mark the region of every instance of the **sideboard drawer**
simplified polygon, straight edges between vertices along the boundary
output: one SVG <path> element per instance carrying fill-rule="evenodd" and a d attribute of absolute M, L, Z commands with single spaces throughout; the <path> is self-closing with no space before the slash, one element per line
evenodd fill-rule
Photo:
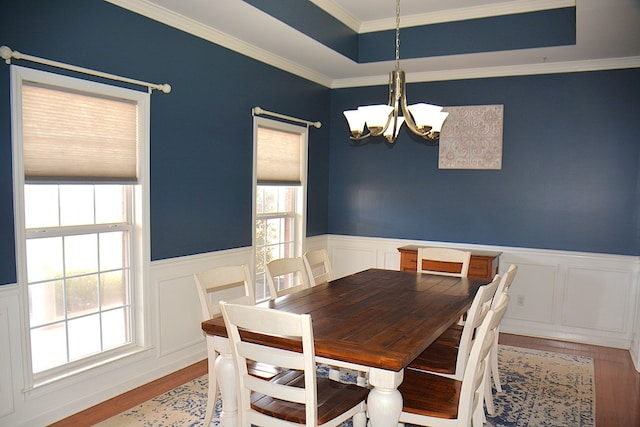
<path fill-rule="evenodd" d="M 470 262 L 469 266 L 468 277 L 472 278 L 476 278 L 485 279 L 490 277 L 493 278 L 492 269 L 492 259 L 485 257 L 472 256 Z"/>

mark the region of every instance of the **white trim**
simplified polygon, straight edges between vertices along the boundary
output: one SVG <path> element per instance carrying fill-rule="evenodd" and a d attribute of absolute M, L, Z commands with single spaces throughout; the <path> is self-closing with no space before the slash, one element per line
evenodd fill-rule
<path fill-rule="evenodd" d="M 439 11 L 434 11 L 422 14 L 400 16 L 401 28 L 467 20 L 523 13 L 576 6 L 576 0 L 516 0 L 512 1 L 455 9 L 450 9 Z M 396 24 L 395 18 L 391 18 L 362 22 L 359 32 L 364 33 L 394 29 Z"/>
<path fill-rule="evenodd" d="M 251 58 L 315 82 L 329 88 L 332 80 L 326 76 L 300 64 L 293 62 L 227 34 L 157 5 L 147 0 L 105 0 L 110 3 L 191 34 Z"/>
<path fill-rule="evenodd" d="M 105 0 L 110 3 L 196 36 L 292 74 L 332 89 L 381 85 L 388 85 L 388 74 L 363 77 L 336 79 L 258 47 L 155 4 L 148 0 Z M 590 60 L 579 60 L 553 63 L 527 64 L 518 65 L 416 72 L 407 72 L 407 83 L 528 75 L 566 73 L 615 69 L 636 68 L 640 67 L 640 57 L 624 57 Z M 566 7 L 575 5 L 575 0 L 517 0 L 509 2 L 497 3 L 486 11 L 482 8 L 464 8 L 440 14 L 440 20 L 452 21 L 474 17 L 487 16 Z M 329 0 L 313 0 L 315 4 L 324 9 L 350 27 L 356 24 L 347 16 L 347 12 L 339 12 Z M 416 18 L 409 17 L 401 18 L 412 25 L 423 25 L 425 17 L 418 14 Z"/>
<path fill-rule="evenodd" d="M 423 14 L 407 15 L 401 16 L 401 26 L 406 27 L 473 19 L 514 14 L 576 6 L 576 0 L 514 0 L 516 1 L 502 2 L 478 6 L 427 12 Z M 395 17 L 391 18 L 365 21 L 359 20 L 333 0 L 309 0 L 313 3 L 357 33 L 363 33 L 387 30 L 395 28 Z"/>
<path fill-rule="evenodd" d="M 307 201 L 308 149 L 308 140 L 309 128 L 301 126 L 265 118 L 253 116 L 253 169 L 252 192 L 252 245 L 253 251 L 251 269 L 255 281 L 255 277 L 256 273 L 255 268 L 256 263 L 255 254 L 256 242 L 255 244 L 256 204 L 257 180 L 257 136 L 258 128 L 262 126 L 280 130 L 287 132 L 296 133 L 300 135 L 302 145 L 300 154 L 301 158 L 301 169 L 300 173 L 301 189 L 301 194 L 296 198 L 295 241 L 296 256 L 302 256 L 306 243 Z"/>
<path fill-rule="evenodd" d="M 148 323 L 144 308 L 146 301 L 146 281 L 149 259 L 149 156 L 150 93 L 143 92 L 19 66 L 11 65 L 11 72 L 12 136 L 16 264 L 18 291 L 21 308 L 20 323 L 21 335 L 26 338 L 21 341 L 22 347 L 23 391 L 30 392 L 41 386 L 57 382 L 83 372 L 101 367 L 121 358 L 147 349 Z M 133 250 L 130 269 L 132 273 L 131 304 L 131 311 L 133 326 L 131 343 L 116 349 L 103 352 L 98 355 L 89 357 L 35 374 L 33 372 L 30 341 L 29 306 L 27 286 L 26 257 L 26 241 L 27 237 L 24 218 L 24 172 L 22 154 L 22 100 L 21 89 L 24 81 L 29 81 L 69 88 L 93 94 L 114 96 L 135 101 L 138 107 L 138 184 L 133 186 L 134 210 L 131 216 Z"/>
<path fill-rule="evenodd" d="M 526 64 L 496 67 L 471 68 L 450 70 L 444 70 L 407 73 L 407 83 L 412 83 L 486 78 L 552 74 L 610 70 L 636 68 L 640 68 L 640 56 L 631 57 L 561 62 L 553 62 L 534 64 Z M 331 89 L 335 89 L 370 86 L 387 85 L 389 77 L 385 75 L 333 80 Z"/>

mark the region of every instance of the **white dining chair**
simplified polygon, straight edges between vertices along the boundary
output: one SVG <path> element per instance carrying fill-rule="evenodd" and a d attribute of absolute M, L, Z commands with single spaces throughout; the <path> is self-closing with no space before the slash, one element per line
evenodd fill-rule
<path fill-rule="evenodd" d="M 453 346 L 446 342 L 440 342 L 438 338 L 431 345 L 409 364 L 409 369 L 428 372 L 460 380 L 465 370 L 473 342 L 476 330 L 480 325 L 490 308 L 493 297 L 500 281 L 500 275 L 496 275 L 492 282 L 479 288 L 467 313 L 467 317 L 462 329 L 461 337 L 457 346 Z"/>
<path fill-rule="evenodd" d="M 310 250 L 305 253 L 303 257 L 308 276 L 312 286 L 313 286 L 323 283 L 328 283 L 333 277 L 331 265 L 326 249 L 316 249 L 314 250 Z"/>
<path fill-rule="evenodd" d="M 302 257 L 296 257 L 294 258 L 282 258 L 270 261 L 265 267 L 265 271 L 268 284 L 270 291 L 270 295 L 271 299 L 299 291 L 310 287 L 310 283 Z"/>
<path fill-rule="evenodd" d="M 248 305 L 255 305 L 254 287 L 248 265 L 235 265 L 233 266 L 225 266 L 208 269 L 194 274 L 194 279 L 201 309 L 201 320 L 205 321 L 219 315 L 218 301 L 212 302 L 210 298 L 211 293 L 235 286 L 243 288 L 242 295 L 232 301 Z M 205 333 L 208 357 L 208 394 L 204 425 L 209 426 L 214 413 L 218 390 L 218 386 L 214 368 L 216 359 L 219 353 L 229 348 L 223 339 Z M 249 368 L 253 375 L 270 378 L 280 371 L 271 365 L 251 363 Z"/>
<path fill-rule="evenodd" d="M 427 247 L 419 247 L 417 254 L 417 272 L 458 277 L 467 277 L 471 258 L 471 252 L 449 248 Z"/>
<path fill-rule="evenodd" d="M 244 427 L 257 426 L 328 426 L 338 426 L 352 418 L 354 427 L 366 427 L 366 400 L 369 390 L 352 384 L 339 383 L 324 377 L 317 377 L 312 321 L 310 314 L 295 314 L 261 307 L 241 305 L 221 302 L 220 306 L 232 346 L 233 355 L 237 368 L 240 425 Z M 254 341 L 240 331 L 250 331 L 258 334 L 289 338 L 301 342 L 302 352 L 275 347 Z M 252 360 L 282 367 L 283 374 L 268 380 L 253 377 L 246 371 L 246 360 Z"/>
<path fill-rule="evenodd" d="M 399 422 L 421 426 L 444 427 L 483 427 L 484 413 L 482 394 L 489 362 L 488 358 L 497 332 L 497 328 L 505 313 L 509 298 L 508 294 L 504 294 L 493 309 L 489 310 L 478 330 L 464 372 L 460 379 L 445 377 L 422 371 L 406 370 L 403 381 L 398 388 L 402 396 L 403 406 Z"/>
<path fill-rule="evenodd" d="M 493 404 L 493 399 L 491 383 L 492 378 L 497 392 L 502 392 L 503 390 L 499 374 L 498 359 L 499 324 L 495 337 L 495 341 L 489 357 L 489 362 L 488 377 L 486 382 L 485 403 L 489 414 L 495 414 L 495 408 Z M 503 276 L 496 291 L 496 295 L 493 300 L 492 305 L 492 309 L 496 305 L 500 295 L 504 294 L 508 294 L 511 285 L 518 271 L 518 266 L 512 263 Z"/>

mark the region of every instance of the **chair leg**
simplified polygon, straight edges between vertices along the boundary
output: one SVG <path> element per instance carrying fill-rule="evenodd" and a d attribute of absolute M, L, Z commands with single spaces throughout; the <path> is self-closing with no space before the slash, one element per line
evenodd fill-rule
<path fill-rule="evenodd" d="M 484 411 L 484 407 L 481 400 L 473 412 L 472 417 L 472 421 L 471 425 L 474 427 L 483 427 L 485 422 L 486 422 L 486 417 Z"/>
<path fill-rule="evenodd" d="M 215 372 L 215 360 L 217 355 L 214 350 L 212 352 L 213 354 L 208 357 L 208 394 L 206 410 L 203 426 L 208 427 L 210 426 L 213 417 L 216 404 L 217 396 L 217 384 Z"/>
<path fill-rule="evenodd" d="M 495 415 L 495 407 L 493 401 L 492 390 L 491 383 L 490 370 L 491 369 L 487 368 L 486 375 L 484 381 L 485 382 L 484 387 L 484 403 L 486 406 L 488 414 Z"/>
<path fill-rule="evenodd" d="M 365 412 L 360 412 L 356 414 L 355 414 L 352 419 L 352 423 L 353 427 L 366 427 L 367 423 L 367 418 Z"/>
<path fill-rule="evenodd" d="M 330 366 L 329 369 L 328 377 L 332 380 L 335 381 L 340 381 L 340 370 Z"/>
<path fill-rule="evenodd" d="M 503 390 L 501 384 L 499 375 L 498 362 L 498 342 L 497 337 L 490 356 L 490 363 L 491 375 L 493 379 L 497 392 L 502 392 Z"/>

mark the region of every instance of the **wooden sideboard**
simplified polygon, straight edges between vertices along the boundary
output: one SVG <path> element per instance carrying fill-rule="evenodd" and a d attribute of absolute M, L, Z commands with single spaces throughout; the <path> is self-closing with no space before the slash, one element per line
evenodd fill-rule
<path fill-rule="evenodd" d="M 502 252 L 486 251 L 480 251 L 472 250 L 468 276 L 469 278 L 485 280 L 489 283 L 498 272 L 499 264 L 499 258 Z M 397 248 L 401 255 L 400 264 L 400 271 L 417 271 L 417 253 L 419 245 L 408 245 Z"/>

